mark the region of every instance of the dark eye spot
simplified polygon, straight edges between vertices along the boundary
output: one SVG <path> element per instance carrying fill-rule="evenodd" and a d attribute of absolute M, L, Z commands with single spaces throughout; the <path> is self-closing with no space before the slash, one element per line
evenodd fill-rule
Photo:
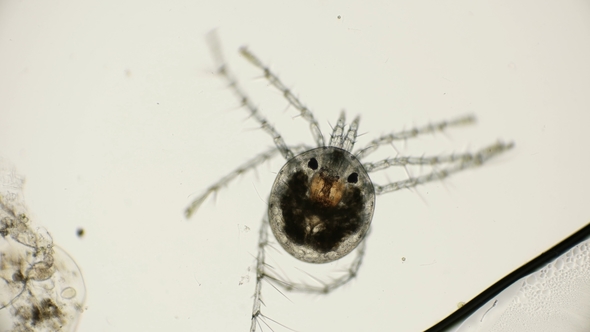
<path fill-rule="evenodd" d="M 348 183 L 357 183 L 358 181 L 358 173 L 355 172 L 355 173 L 350 174 L 348 178 L 347 179 Z"/>
<path fill-rule="evenodd" d="M 318 163 L 316 159 L 315 158 L 311 158 L 308 163 L 308 167 L 314 170 L 316 170 L 318 167 Z"/>

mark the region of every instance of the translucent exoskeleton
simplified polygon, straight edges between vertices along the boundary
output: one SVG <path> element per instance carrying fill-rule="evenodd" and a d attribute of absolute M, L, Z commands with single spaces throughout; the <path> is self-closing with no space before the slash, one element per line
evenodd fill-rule
<path fill-rule="evenodd" d="M 309 123 L 310 130 L 315 142 L 315 147 L 304 145 L 288 145 L 279 133 L 266 119 L 241 87 L 223 58 L 216 34 L 212 32 L 208 36 L 208 42 L 217 66 L 217 74 L 223 78 L 249 114 L 273 140 L 275 147 L 256 156 L 212 185 L 193 201 L 184 213 L 188 219 L 207 198 L 241 174 L 253 169 L 280 153 L 286 161 L 276 177 L 269 198 L 268 210 L 263 218 L 258 238 L 258 253 L 256 257 L 256 281 L 250 331 L 256 331 L 257 327 L 269 326 L 270 322 L 282 325 L 261 313 L 262 295 L 262 281 L 266 281 L 285 290 L 326 294 L 350 281 L 356 276 L 364 258 L 366 236 L 369 232 L 377 195 L 415 187 L 432 181 L 441 180 L 456 172 L 483 165 L 487 160 L 513 148 L 513 143 L 496 142 L 475 152 L 417 157 L 400 156 L 373 162 L 364 162 L 365 158 L 382 146 L 430 133 L 442 132 L 451 127 L 474 124 L 475 116 L 469 115 L 389 134 L 376 138 L 360 149 L 353 151 L 359 125 L 359 116 L 347 125 L 344 111 L 339 117 L 327 144 L 313 114 L 260 60 L 244 47 L 239 50 L 244 58 L 262 71 L 265 79 L 283 95 L 291 107 L 295 108 L 301 117 Z M 278 243 L 290 254 L 301 261 L 309 263 L 327 263 L 341 258 L 354 251 L 356 255 L 344 274 L 325 282 L 320 281 L 320 286 L 293 282 L 266 264 L 266 251 L 271 240 L 267 236 L 270 227 Z M 432 170 L 419 176 L 409 176 L 405 179 L 380 185 L 372 182 L 369 173 L 395 166 L 405 167 L 411 165 L 429 166 Z"/>
<path fill-rule="evenodd" d="M 34 224 L 29 218 L 27 213 L 22 190 L 24 179 L 17 174 L 9 163 L 0 158 L 0 331 L 29 331 L 34 332 L 57 331 L 75 331 L 83 306 L 86 294 L 84 282 L 80 270 L 75 262 L 65 251 L 54 245 L 51 237 L 45 229 Z"/>
<path fill-rule="evenodd" d="M 375 195 L 372 182 L 358 159 L 348 151 L 336 146 L 328 146 L 314 149 L 303 153 L 289 160 L 279 172 L 273 186 L 270 196 L 268 213 L 271 227 L 275 237 L 285 250 L 298 259 L 312 263 L 325 263 L 341 258 L 356 248 L 367 232 L 372 219 L 375 202 Z"/>

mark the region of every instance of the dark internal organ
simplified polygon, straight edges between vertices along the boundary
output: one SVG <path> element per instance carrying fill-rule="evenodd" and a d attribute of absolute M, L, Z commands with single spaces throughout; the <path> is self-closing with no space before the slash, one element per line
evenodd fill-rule
<path fill-rule="evenodd" d="M 365 199 L 358 185 L 346 184 L 339 177 L 330 175 L 325 170 L 320 170 L 313 175 L 311 179 L 302 171 L 295 172 L 287 181 L 287 189 L 280 198 L 280 205 L 285 224 L 284 231 L 288 238 L 297 245 L 306 245 L 319 252 L 324 253 L 337 250 L 342 241 L 359 230 L 362 225 Z"/>

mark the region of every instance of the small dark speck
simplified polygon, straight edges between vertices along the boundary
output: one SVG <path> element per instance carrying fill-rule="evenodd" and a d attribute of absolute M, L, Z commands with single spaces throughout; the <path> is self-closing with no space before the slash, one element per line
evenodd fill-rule
<path fill-rule="evenodd" d="M 81 238 L 82 237 L 84 236 L 85 232 L 83 228 L 78 228 L 76 232 L 77 236 Z"/>
<path fill-rule="evenodd" d="M 341 19 L 341 15 L 339 15 L 338 14 L 337 19 Z"/>

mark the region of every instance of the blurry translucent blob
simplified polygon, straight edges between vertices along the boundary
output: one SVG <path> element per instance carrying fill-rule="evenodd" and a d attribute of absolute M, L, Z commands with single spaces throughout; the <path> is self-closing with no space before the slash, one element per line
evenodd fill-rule
<path fill-rule="evenodd" d="M 590 331 L 590 240 L 585 240 L 539 270 L 517 281 L 483 306 L 466 320 L 456 331 L 461 332 L 484 331 L 536 331 Z"/>
<path fill-rule="evenodd" d="M 0 158 L 0 332 L 9 331 L 74 331 L 83 308 L 85 297 L 85 286 L 80 270 L 75 262 L 65 251 L 54 245 L 51 236 L 44 228 L 37 226 L 29 219 L 24 201 L 23 192 L 24 179 L 16 173 L 11 165 Z"/>

